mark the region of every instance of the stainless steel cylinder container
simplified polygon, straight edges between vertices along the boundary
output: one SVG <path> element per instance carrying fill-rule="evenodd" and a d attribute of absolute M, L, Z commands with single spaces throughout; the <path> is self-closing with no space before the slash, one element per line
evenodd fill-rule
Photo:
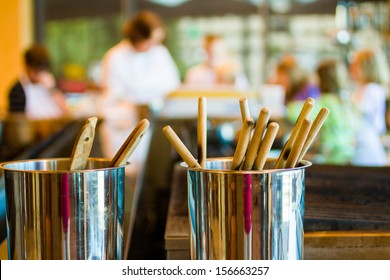
<path fill-rule="evenodd" d="M 109 167 L 109 161 L 104 159 L 89 159 L 86 170 L 78 171 L 69 171 L 70 159 L 40 159 L 2 163 L 0 167 L 4 172 L 6 191 L 6 202 L 8 255 L 9 259 L 65 259 L 80 260 L 123 259 L 123 214 L 124 167 Z"/>
<path fill-rule="evenodd" d="M 298 260 L 303 258 L 303 241 L 304 233 L 303 224 L 304 214 L 305 168 L 312 164 L 302 160 L 300 167 L 289 169 L 271 169 L 275 161 L 269 160 L 264 171 L 230 171 L 231 158 L 217 158 L 207 160 L 205 169 L 188 169 L 188 199 L 190 230 L 190 247 L 191 259 L 206 260 L 238 259 L 251 260 L 284 260 L 289 259 Z"/>

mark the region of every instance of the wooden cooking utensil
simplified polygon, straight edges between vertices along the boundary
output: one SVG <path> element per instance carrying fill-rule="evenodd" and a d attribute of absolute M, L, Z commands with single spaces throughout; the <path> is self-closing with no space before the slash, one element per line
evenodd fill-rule
<path fill-rule="evenodd" d="M 233 170 L 238 170 L 240 167 L 243 161 L 250 141 L 251 133 L 254 123 L 253 119 L 249 118 L 244 123 L 240 134 L 234 154 L 230 169 Z"/>
<path fill-rule="evenodd" d="M 262 141 L 264 132 L 266 129 L 270 116 L 270 111 L 266 108 L 264 106 L 260 112 L 258 118 L 254 131 L 252 138 L 250 141 L 247 152 L 246 151 L 245 159 L 242 170 L 252 170 L 253 166 L 254 163 L 258 153 L 260 145 Z"/>
<path fill-rule="evenodd" d="M 90 117 L 79 133 L 74 145 L 70 161 L 70 170 L 72 171 L 77 170 L 81 170 L 85 169 L 92 147 L 95 134 L 95 129 L 97 122 L 97 117 Z"/>
<path fill-rule="evenodd" d="M 314 120 L 309 132 L 309 133 L 303 147 L 297 162 L 298 163 L 302 160 L 306 153 L 308 151 L 321 128 L 328 116 L 330 112 L 329 108 L 323 107 L 319 112 Z"/>
<path fill-rule="evenodd" d="M 279 125 L 275 122 L 272 122 L 268 127 L 263 140 L 258 151 L 258 153 L 253 165 L 253 170 L 263 170 L 263 168 L 266 162 L 269 152 L 272 147 L 274 140 L 279 129 Z"/>
<path fill-rule="evenodd" d="M 284 168 L 288 157 L 292 147 L 293 146 L 303 122 L 304 122 L 304 119 L 308 117 L 315 104 L 315 100 L 311 97 L 307 98 L 302 108 L 295 125 L 294 126 L 292 130 L 291 134 L 289 138 L 283 147 L 278 159 L 277 160 L 274 166 L 278 169 Z"/>
<path fill-rule="evenodd" d="M 146 132 L 148 128 L 150 123 L 147 119 L 142 119 L 137 125 L 130 134 L 113 158 L 110 164 L 111 167 L 115 167 L 124 166 L 138 145 Z"/>
<path fill-rule="evenodd" d="M 169 125 L 167 125 L 162 130 L 164 134 L 167 138 L 168 140 L 182 158 L 187 164 L 190 168 L 197 168 L 201 169 L 200 165 L 177 135 Z"/>
<path fill-rule="evenodd" d="M 200 166 L 204 169 L 206 165 L 207 153 L 207 107 L 206 98 L 201 96 L 198 100 L 198 127 L 197 132 L 198 154 L 198 159 Z"/>

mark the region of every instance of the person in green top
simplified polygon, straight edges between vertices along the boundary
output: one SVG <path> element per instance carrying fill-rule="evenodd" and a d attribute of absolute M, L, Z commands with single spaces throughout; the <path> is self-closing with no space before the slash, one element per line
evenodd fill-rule
<path fill-rule="evenodd" d="M 316 141 L 311 150 L 312 157 L 310 160 L 317 163 L 345 165 L 350 164 L 354 154 L 356 133 L 358 114 L 346 90 L 348 78 L 348 73 L 344 64 L 337 60 L 333 59 L 328 59 L 320 62 L 317 68 L 318 81 L 321 95 L 316 101 L 314 109 L 310 116 L 313 120 L 322 107 L 326 107 L 330 109 L 330 114 L 321 129 Z M 304 102 L 291 102 L 287 108 L 288 119 L 295 122 Z"/>

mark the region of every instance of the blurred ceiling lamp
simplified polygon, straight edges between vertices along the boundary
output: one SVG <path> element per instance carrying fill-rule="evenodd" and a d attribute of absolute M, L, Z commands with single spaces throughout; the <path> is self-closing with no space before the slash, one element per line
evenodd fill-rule
<path fill-rule="evenodd" d="M 164 6 L 173 7 L 178 6 L 185 3 L 189 1 L 190 0 L 148 0 L 151 2 Z"/>
<path fill-rule="evenodd" d="M 296 2 L 304 4 L 312 3 L 318 1 L 316 0 L 295 0 Z"/>
<path fill-rule="evenodd" d="M 260 6 L 264 4 L 267 0 L 236 0 L 234 1 L 241 2 L 248 2 L 253 5 L 258 6 Z"/>
<path fill-rule="evenodd" d="M 312 3 L 317 1 L 319 0 L 237 0 L 235 1 L 244 2 L 248 2 L 253 5 L 260 6 L 267 2 L 270 7 L 276 12 L 278 12 L 282 13 L 287 12 L 291 9 L 292 3 L 295 2 L 301 4 L 307 4 Z"/>
<path fill-rule="evenodd" d="M 348 44 L 350 42 L 351 38 L 351 37 L 350 33 L 346 30 L 341 30 L 337 32 L 337 39 L 339 43 L 344 44 Z"/>
<path fill-rule="evenodd" d="M 347 5 L 345 2 L 341 1 L 339 1 L 336 6 L 335 19 L 336 27 L 341 30 L 347 29 L 348 21 L 348 14 Z"/>
<path fill-rule="evenodd" d="M 264 0 L 248 0 L 248 2 L 250 2 L 252 4 L 256 5 L 260 5 L 264 3 L 266 1 Z"/>
<path fill-rule="evenodd" d="M 347 45 L 351 40 L 351 37 L 349 32 L 348 31 L 348 12 L 347 3 L 343 1 L 339 1 L 336 6 L 335 19 L 336 26 L 338 30 L 336 37 L 337 41 L 341 44 Z"/>
<path fill-rule="evenodd" d="M 278 13 L 286 13 L 290 11 L 292 6 L 291 0 L 268 0 L 268 3 L 273 12 Z"/>

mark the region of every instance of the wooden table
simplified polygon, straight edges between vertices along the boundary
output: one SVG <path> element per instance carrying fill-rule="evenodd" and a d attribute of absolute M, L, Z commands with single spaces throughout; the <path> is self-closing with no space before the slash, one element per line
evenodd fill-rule
<path fill-rule="evenodd" d="M 306 178 L 305 211 L 304 259 L 326 259 L 330 260 L 341 259 L 390 259 L 390 168 L 384 167 L 370 168 L 366 167 L 336 166 L 313 166 L 307 170 Z M 186 174 L 179 166 L 175 165 L 165 231 L 165 247 L 167 259 L 189 259 L 189 231 L 187 201 Z"/>

